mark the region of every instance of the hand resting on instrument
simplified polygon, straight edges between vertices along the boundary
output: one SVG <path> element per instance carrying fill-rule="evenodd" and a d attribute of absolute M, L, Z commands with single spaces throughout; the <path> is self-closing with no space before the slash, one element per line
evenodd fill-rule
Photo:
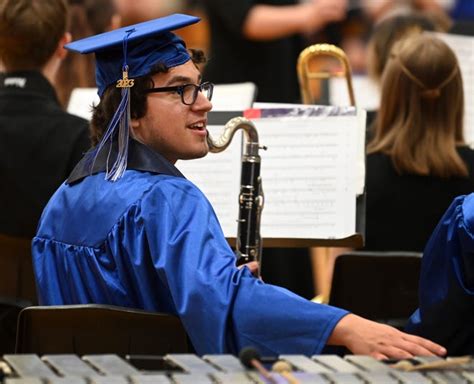
<path fill-rule="evenodd" d="M 328 340 L 328 345 L 341 345 L 347 347 L 353 354 L 368 355 L 378 359 L 393 358 L 401 359 L 416 356 L 430 356 L 434 355 L 443 356 L 447 353 L 446 349 L 439 345 L 423 338 L 402 332 L 390 326 L 368 320 L 353 314 L 348 314 L 339 321 Z"/>

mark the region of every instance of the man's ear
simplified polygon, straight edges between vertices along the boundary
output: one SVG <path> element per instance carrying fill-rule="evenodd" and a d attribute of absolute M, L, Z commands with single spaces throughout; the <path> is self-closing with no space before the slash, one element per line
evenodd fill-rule
<path fill-rule="evenodd" d="M 68 51 L 64 48 L 64 44 L 65 45 L 72 41 L 72 37 L 70 33 L 68 32 L 66 32 L 63 36 L 58 43 L 58 46 L 56 50 L 56 55 L 62 60 L 64 60 L 67 55 Z"/>
<path fill-rule="evenodd" d="M 131 119 L 131 125 L 133 129 L 135 129 L 139 128 L 140 124 L 139 120 L 137 119 Z"/>
<path fill-rule="evenodd" d="M 131 119 L 131 133 L 132 137 L 136 138 L 136 139 L 140 137 L 141 133 L 140 127 L 140 120 L 138 119 Z"/>
<path fill-rule="evenodd" d="M 131 119 L 130 122 L 130 128 L 131 126 L 130 134 L 135 140 L 142 141 L 142 132 L 140 123 L 140 119 Z"/>

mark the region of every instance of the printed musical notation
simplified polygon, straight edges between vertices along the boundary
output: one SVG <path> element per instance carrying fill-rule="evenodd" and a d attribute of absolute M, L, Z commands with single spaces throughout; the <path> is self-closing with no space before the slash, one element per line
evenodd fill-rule
<path fill-rule="evenodd" d="M 365 128 L 365 113 L 361 110 L 358 115 L 296 118 L 262 118 L 253 120 L 259 133 L 259 144 L 266 146 L 268 150 L 260 150 L 261 162 L 261 174 L 265 199 L 265 204 L 262 215 L 261 234 L 263 238 L 308 239 L 324 239 L 343 238 L 355 234 L 356 196 L 363 192 L 365 172 L 364 158 Z M 227 237 L 235 237 L 237 229 L 238 201 L 240 182 L 242 133 L 238 131 L 228 149 L 218 154 L 210 154 L 202 159 L 187 161 L 179 161 L 177 165 L 184 175 L 201 189 L 212 204 Z M 217 137 L 224 131 L 222 126 L 209 127 L 212 137 Z"/>
<path fill-rule="evenodd" d="M 356 169 L 358 149 L 357 145 L 358 135 L 357 116 L 336 116 L 323 119 L 305 118 L 276 118 L 255 120 L 262 144 L 268 147 L 267 151 L 262 152 L 262 174 L 266 203 L 262 217 L 261 235 L 265 238 L 324 238 L 345 237 L 355 233 L 355 201 L 357 186 L 357 174 Z"/>

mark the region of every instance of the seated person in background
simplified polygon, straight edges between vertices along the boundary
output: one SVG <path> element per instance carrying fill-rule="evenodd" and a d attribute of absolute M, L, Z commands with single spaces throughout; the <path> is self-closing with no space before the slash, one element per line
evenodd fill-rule
<path fill-rule="evenodd" d="M 406 329 L 410 332 L 427 337 L 442 343 L 446 346 L 450 355 L 474 355 L 474 266 L 473 262 L 474 246 L 474 193 L 464 196 L 457 197 L 443 216 L 427 244 L 423 255 L 419 289 L 419 309 L 412 315 Z"/>
<path fill-rule="evenodd" d="M 376 24 L 372 32 L 368 45 L 367 54 L 368 52 L 367 66 L 367 70 L 370 77 L 377 85 L 381 86 L 381 80 L 383 72 L 394 44 L 401 39 L 415 34 L 419 34 L 425 31 L 434 31 L 439 29 L 434 22 L 427 16 L 417 13 L 409 13 L 391 16 Z M 371 128 L 376 115 L 376 111 L 372 110 L 367 112 L 367 127 Z M 368 141 L 372 136 L 373 132 L 369 131 L 367 137 Z"/>
<path fill-rule="evenodd" d="M 445 43 L 434 37 L 426 35 L 416 35 L 400 41 L 394 46 L 383 76 L 381 107 L 376 119 L 374 137 L 367 147 L 366 189 L 367 193 L 366 218 L 366 250 L 397 250 L 421 252 L 443 213 L 456 196 L 474 191 L 474 151 L 467 146 L 464 140 L 463 127 L 464 96 L 461 74 L 455 54 Z"/>
<path fill-rule="evenodd" d="M 42 211 L 52 194 L 67 177 L 89 146 L 88 121 L 68 114 L 62 110 L 53 87 L 59 67 L 67 52 L 62 46 L 71 39 L 66 31 L 67 7 L 65 0 L 2 0 L 0 4 L 0 61 L 4 73 L 0 74 L 0 212 L 0 233 L 12 236 L 33 237 Z"/>
<path fill-rule="evenodd" d="M 325 345 L 341 345 L 358 354 L 369 354 L 378 358 L 419 355 L 444 354 L 443 348 L 424 339 L 405 334 L 391 327 L 372 322 L 334 307 L 312 303 L 284 289 L 267 284 L 254 277 L 248 267 L 237 269 L 235 256 L 228 244 L 211 206 L 201 191 L 184 177 L 174 165 L 177 160 L 204 157 L 208 151 L 206 124 L 207 114 L 211 109 L 212 83 L 203 83 L 196 65 L 204 56 L 195 52 L 190 55 L 182 40 L 168 30 L 197 22 L 195 17 L 177 15 L 109 32 L 101 37 L 78 41 L 69 48 L 96 53 L 98 86 L 101 100 L 94 112 L 92 126 L 99 145 L 83 159 L 50 201 L 44 213 L 32 246 L 36 278 L 41 303 L 47 305 L 91 303 L 111 304 L 179 315 L 197 353 L 237 353 L 243 346 L 252 345 L 266 355 L 286 353 L 316 354 L 321 352 Z M 116 88 L 127 84 L 130 88 Z"/>
<path fill-rule="evenodd" d="M 368 71 L 370 76 L 379 84 L 381 84 L 381 80 L 384 69 L 389 59 L 390 53 L 393 47 L 396 42 L 411 35 L 422 33 L 424 31 L 440 31 L 440 29 L 431 18 L 419 13 L 411 13 L 407 14 L 395 15 L 383 20 L 375 26 L 369 41 L 368 50 L 369 59 L 368 62 Z"/>

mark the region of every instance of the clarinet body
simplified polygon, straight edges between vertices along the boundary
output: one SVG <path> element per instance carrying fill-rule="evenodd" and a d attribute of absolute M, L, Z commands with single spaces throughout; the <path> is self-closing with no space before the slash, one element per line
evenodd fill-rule
<path fill-rule="evenodd" d="M 239 209 L 238 226 L 236 242 L 237 266 L 252 261 L 261 262 L 262 244 L 260 233 L 260 222 L 264 201 L 260 171 L 261 159 L 259 155 L 259 145 L 258 134 L 255 126 L 252 121 L 242 117 L 237 117 L 230 120 L 224 127 L 224 131 L 218 140 L 214 141 L 208 133 L 207 138 L 210 152 L 217 153 L 226 149 L 230 143 L 236 131 L 242 129 L 244 133 L 244 146 L 241 161 L 241 178 L 239 198 Z"/>

